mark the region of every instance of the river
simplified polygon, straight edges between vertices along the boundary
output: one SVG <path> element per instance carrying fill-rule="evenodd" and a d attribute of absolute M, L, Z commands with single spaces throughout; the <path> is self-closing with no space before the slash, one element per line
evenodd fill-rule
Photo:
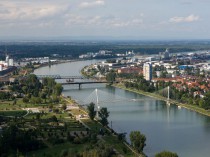
<path fill-rule="evenodd" d="M 209 147 L 210 145 L 210 117 L 205 116 L 195 112 L 183 108 L 181 109 L 174 105 L 168 106 L 165 102 L 141 95 L 120 89 L 107 86 L 104 84 L 92 84 L 90 85 L 83 85 L 81 90 L 78 89 L 78 85 L 65 85 L 63 93 L 66 96 L 70 96 L 80 102 L 88 101 L 91 95 L 97 87 L 99 93 L 99 103 L 102 99 L 104 103 L 100 103 L 100 106 L 107 107 L 110 112 L 109 122 L 111 127 L 118 132 L 126 132 L 128 139 L 130 131 L 138 130 L 145 134 L 147 139 L 144 151 L 149 157 L 153 157 L 158 152 L 165 150 L 176 152 L 181 157 L 209 157 L 210 151 Z M 34 74 L 43 75 L 54 75 L 54 74 L 75 76 L 80 75 L 80 71 L 84 66 L 97 62 L 94 60 L 90 61 L 83 61 L 67 63 L 45 67 L 35 70 Z M 135 100 L 137 101 L 130 101 Z"/>

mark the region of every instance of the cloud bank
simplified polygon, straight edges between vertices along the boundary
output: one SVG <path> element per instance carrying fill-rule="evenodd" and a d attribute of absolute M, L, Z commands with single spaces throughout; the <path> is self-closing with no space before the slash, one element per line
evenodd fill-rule
<path fill-rule="evenodd" d="M 95 0 L 97 1 L 87 2 L 83 2 L 79 4 L 79 7 L 82 8 L 90 8 L 98 6 L 102 6 L 105 5 L 105 1 L 101 0 Z"/>
<path fill-rule="evenodd" d="M 199 20 L 199 16 L 197 16 L 193 14 L 190 15 L 186 17 L 180 17 L 176 16 L 169 19 L 169 22 L 175 23 L 190 22 L 198 21 Z"/>

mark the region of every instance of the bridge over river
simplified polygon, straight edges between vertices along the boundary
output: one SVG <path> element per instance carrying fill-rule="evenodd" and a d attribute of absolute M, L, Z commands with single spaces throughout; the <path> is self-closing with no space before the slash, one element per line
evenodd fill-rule
<path fill-rule="evenodd" d="M 60 83 L 63 85 L 73 85 L 78 84 L 79 85 L 79 89 L 81 89 L 81 85 L 84 84 L 101 84 L 108 83 L 106 84 L 111 84 L 114 82 L 102 81 L 85 81 L 83 82 L 72 82 Z M 115 81 L 115 83 L 116 83 L 116 82 Z"/>
<path fill-rule="evenodd" d="M 38 79 L 50 78 L 55 79 L 64 79 L 67 81 L 63 83 L 60 84 L 65 85 L 75 85 L 75 84 L 79 85 L 79 89 L 81 89 L 81 85 L 84 84 L 101 84 L 105 83 L 109 84 L 113 83 L 113 82 L 105 81 L 98 81 L 87 79 L 86 77 L 80 76 L 69 76 L 53 75 L 36 75 Z M 75 81 L 75 79 L 79 80 L 83 80 L 81 81 Z M 116 82 L 114 82 L 114 83 L 118 83 Z"/>

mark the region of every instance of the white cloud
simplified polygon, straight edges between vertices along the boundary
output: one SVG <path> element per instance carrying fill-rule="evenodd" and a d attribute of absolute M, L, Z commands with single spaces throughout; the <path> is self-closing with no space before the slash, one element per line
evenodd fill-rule
<path fill-rule="evenodd" d="M 118 17 L 112 16 L 98 16 L 100 15 L 92 16 L 83 16 L 71 14 L 69 14 L 65 16 L 66 22 L 64 23 L 68 26 L 79 25 L 84 26 L 99 26 L 108 28 L 113 27 L 113 28 L 118 27 L 138 26 L 143 24 L 143 20 L 140 18 L 135 18 L 137 17 L 127 19 L 123 19 Z"/>
<path fill-rule="evenodd" d="M 135 18 L 127 20 L 123 20 L 118 18 L 113 18 L 115 19 L 109 20 L 107 22 L 110 26 L 117 27 L 121 27 L 136 26 L 140 25 L 144 22 L 142 21 L 144 20 Z"/>
<path fill-rule="evenodd" d="M 83 2 L 79 4 L 79 7 L 82 8 L 90 8 L 98 6 L 103 6 L 105 3 L 105 1 L 101 0 L 95 0 L 97 1 L 87 2 Z"/>
<path fill-rule="evenodd" d="M 197 16 L 192 14 L 186 17 L 178 17 L 178 16 L 170 18 L 169 21 L 169 22 L 176 23 L 187 22 L 191 22 L 198 21 L 199 20 L 199 16 Z"/>
<path fill-rule="evenodd" d="M 29 3 L 18 3 L 8 2 L 6 3 L 0 3 L 0 20 L 12 21 L 29 20 L 34 20 L 41 19 L 47 17 L 53 16 L 62 12 L 66 9 L 66 8 L 62 6 L 58 6 L 51 4 L 42 4 L 44 5 Z"/>

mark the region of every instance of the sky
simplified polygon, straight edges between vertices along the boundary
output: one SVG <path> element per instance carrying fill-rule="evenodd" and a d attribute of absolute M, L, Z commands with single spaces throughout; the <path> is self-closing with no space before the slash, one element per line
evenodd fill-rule
<path fill-rule="evenodd" d="M 210 39 L 210 8 L 209 10 L 210 0 L 0 0 L 0 39 L 17 37 L 20 38 L 43 38 L 76 37 L 105 37 L 121 39 L 137 39 L 141 40 L 156 39 Z"/>

